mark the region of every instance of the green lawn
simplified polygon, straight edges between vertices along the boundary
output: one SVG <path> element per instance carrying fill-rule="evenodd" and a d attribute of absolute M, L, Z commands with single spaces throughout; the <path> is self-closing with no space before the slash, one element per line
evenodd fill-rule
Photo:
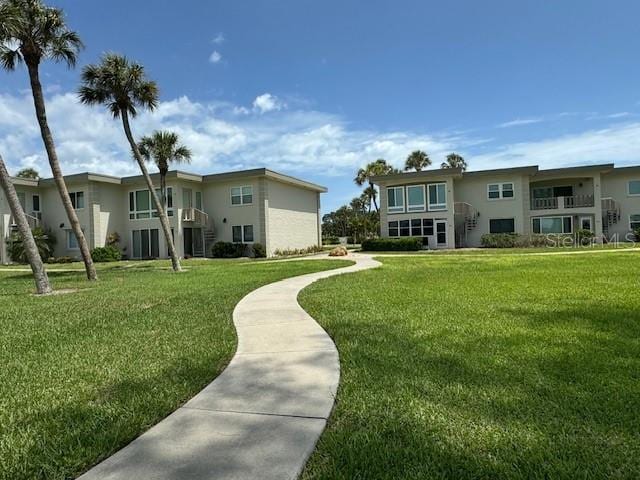
<path fill-rule="evenodd" d="M 185 273 L 173 274 L 167 270 L 168 262 L 123 262 L 101 266 L 99 284 L 84 281 L 80 265 L 56 265 L 49 268 L 80 268 L 77 272 L 52 272 L 50 276 L 56 288 L 78 288 L 77 293 L 37 298 L 29 294 L 34 288 L 30 274 L 0 269 L 0 297 L 2 301 L 0 320 L 0 477 L 4 480 L 61 479 L 72 478 L 130 441 L 195 394 L 223 369 L 235 351 L 236 339 L 230 313 L 242 296 L 261 285 L 290 276 L 342 266 L 349 262 L 321 261 L 272 262 L 206 261 L 185 261 Z"/>
<path fill-rule="evenodd" d="M 381 259 L 384 264 L 380 269 L 327 279 L 309 286 L 301 295 L 301 304 L 330 332 L 339 349 L 342 369 L 337 405 L 324 434 L 303 475 L 303 479 L 421 479 L 564 478 L 569 479 L 640 478 L 640 252 L 624 252 L 607 254 L 540 256 L 486 255 L 481 256 L 445 255 Z"/>

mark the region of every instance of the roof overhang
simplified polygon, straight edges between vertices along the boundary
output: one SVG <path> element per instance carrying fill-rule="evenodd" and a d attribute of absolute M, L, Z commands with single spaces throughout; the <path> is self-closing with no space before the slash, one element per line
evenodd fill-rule
<path fill-rule="evenodd" d="M 542 179 L 565 178 L 594 175 L 596 173 L 608 173 L 614 169 L 614 163 L 609 163 L 607 164 L 602 164 L 582 166 L 551 169 L 540 170 L 534 175 L 535 179 L 533 180 Z"/>
<path fill-rule="evenodd" d="M 506 175 L 516 174 L 525 175 L 535 175 L 539 171 L 538 166 L 533 165 L 531 166 L 527 166 L 508 168 L 485 170 L 471 171 L 467 171 L 463 173 L 463 177 L 472 176 L 483 176 Z"/>
<path fill-rule="evenodd" d="M 224 182 L 243 179 L 254 178 L 266 178 L 270 179 L 294 186 L 322 193 L 327 192 L 327 188 L 323 186 L 287 175 L 264 168 L 253 169 L 215 174 L 206 175 L 202 178 L 205 183 Z"/>
<path fill-rule="evenodd" d="M 425 170 L 417 172 L 410 172 L 394 173 L 383 175 L 378 175 L 370 177 L 370 181 L 376 184 L 383 184 L 399 182 L 412 182 L 417 183 L 423 181 L 432 181 L 445 180 L 449 178 L 460 178 L 462 175 L 462 170 L 459 168 L 444 168 L 438 169 Z"/>

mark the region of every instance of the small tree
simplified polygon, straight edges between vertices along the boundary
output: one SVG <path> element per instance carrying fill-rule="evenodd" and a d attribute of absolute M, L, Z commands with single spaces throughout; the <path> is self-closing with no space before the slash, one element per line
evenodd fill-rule
<path fill-rule="evenodd" d="M 44 261 L 48 260 L 52 253 L 56 242 L 55 238 L 51 233 L 46 231 L 40 227 L 37 227 L 32 230 L 32 235 L 37 249 L 40 256 Z M 9 255 L 14 262 L 25 263 L 29 263 L 26 244 L 21 233 L 19 232 L 13 232 L 9 239 L 7 241 Z"/>
<path fill-rule="evenodd" d="M 385 175 L 393 173 L 399 173 L 399 170 L 388 164 L 386 160 L 382 159 L 377 159 L 377 160 L 368 164 L 364 167 L 359 169 L 355 178 L 354 181 L 357 185 L 361 186 L 368 182 L 368 186 L 365 190 L 368 194 L 377 212 L 379 210 L 376 199 L 376 191 L 373 183 L 371 180 L 372 177 L 381 175 Z"/>
<path fill-rule="evenodd" d="M 16 177 L 21 178 L 36 179 L 36 180 L 40 178 L 38 171 L 33 168 L 27 167 L 29 168 L 24 168 L 19 171 L 16 175 Z"/>

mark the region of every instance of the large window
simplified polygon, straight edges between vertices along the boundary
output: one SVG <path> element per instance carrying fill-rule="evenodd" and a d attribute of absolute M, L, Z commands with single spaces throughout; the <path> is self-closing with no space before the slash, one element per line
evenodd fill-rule
<path fill-rule="evenodd" d="M 79 246 L 77 238 L 75 234 L 72 230 L 66 230 L 66 245 L 68 250 L 78 250 Z"/>
<path fill-rule="evenodd" d="M 389 213 L 393 213 L 404 212 L 404 187 L 387 187 L 387 205 Z"/>
<path fill-rule="evenodd" d="M 129 219 L 147 219 L 159 216 L 152 198 L 151 197 L 149 190 L 138 190 L 136 191 L 129 192 Z M 172 187 L 167 187 L 166 192 L 166 210 L 167 216 L 173 216 L 173 191 Z M 156 189 L 156 195 L 161 199 L 161 194 L 160 189 Z"/>
<path fill-rule="evenodd" d="M 630 229 L 633 231 L 640 229 L 640 214 L 634 214 L 630 215 Z"/>
<path fill-rule="evenodd" d="M 407 187 L 407 212 L 425 211 L 425 185 L 412 185 Z"/>
<path fill-rule="evenodd" d="M 421 237 L 434 235 L 434 219 L 413 219 L 409 220 L 393 221 L 388 222 L 388 237 Z"/>
<path fill-rule="evenodd" d="M 512 198 L 514 197 L 514 190 L 513 183 L 494 183 L 492 184 L 488 184 L 487 189 L 487 193 L 488 199 L 493 200 L 497 199 Z"/>
<path fill-rule="evenodd" d="M 628 194 L 631 195 L 640 195 L 640 180 L 632 180 L 628 182 Z"/>
<path fill-rule="evenodd" d="M 533 232 L 536 234 L 569 234 L 573 232 L 572 217 L 570 216 L 557 216 L 555 217 L 537 217 L 532 219 Z"/>
<path fill-rule="evenodd" d="M 428 184 L 429 202 L 429 211 L 446 210 L 446 183 L 440 183 L 436 184 Z"/>
<path fill-rule="evenodd" d="M 203 210 L 202 196 L 202 192 L 197 191 L 196 193 L 195 191 L 195 208 L 199 210 Z"/>
<path fill-rule="evenodd" d="M 141 259 L 152 258 L 159 258 L 159 229 L 141 229 L 141 230 L 132 230 L 133 250 L 133 258 Z"/>
<path fill-rule="evenodd" d="M 242 186 L 240 187 L 231 187 L 231 204 L 235 206 L 238 205 L 248 205 L 252 204 L 253 200 L 253 186 Z"/>
<path fill-rule="evenodd" d="M 40 210 L 40 196 L 36 194 L 35 194 L 33 195 L 32 196 L 32 201 L 33 211 L 35 212 L 39 212 Z"/>
<path fill-rule="evenodd" d="M 254 241 L 253 225 L 238 225 L 236 226 L 232 226 L 232 241 L 235 243 L 250 243 Z"/>
<path fill-rule="evenodd" d="M 515 223 L 514 218 L 507 218 L 503 219 L 489 219 L 489 233 L 493 234 L 498 233 L 515 233 Z"/>
<path fill-rule="evenodd" d="M 79 209 L 83 209 L 85 207 L 84 196 L 84 192 L 80 191 L 81 192 L 70 192 L 69 194 L 73 208 L 77 210 Z"/>

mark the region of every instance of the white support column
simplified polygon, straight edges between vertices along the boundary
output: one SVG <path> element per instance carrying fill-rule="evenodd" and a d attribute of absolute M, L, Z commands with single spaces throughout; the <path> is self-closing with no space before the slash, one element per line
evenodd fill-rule
<path fill-rule="evenodd" d="M 603 243 L 603 229 L 602 206 L 601 181 L 601 176 L 599 172 L 593 176 L 594 202 L 595 215 L 594 222 L 595 229 L 594 231 L 597 244 L 598 243 Z"/>

